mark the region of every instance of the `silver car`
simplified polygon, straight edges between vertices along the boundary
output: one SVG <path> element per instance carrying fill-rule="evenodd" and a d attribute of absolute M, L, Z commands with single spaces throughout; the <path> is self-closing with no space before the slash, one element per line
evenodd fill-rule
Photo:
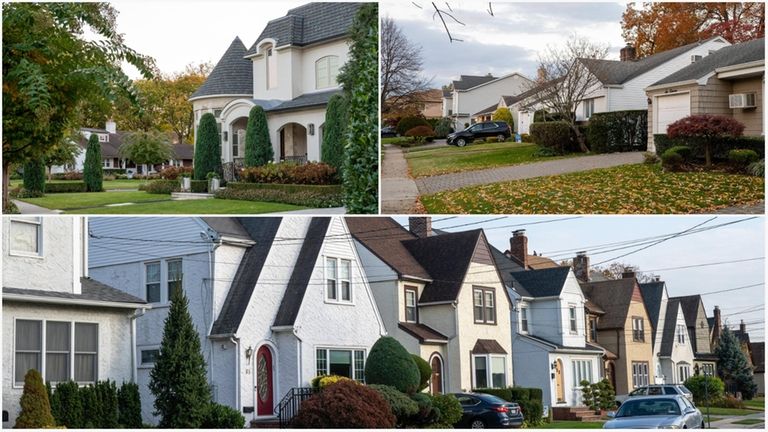
<path fill-rule="evenodd" d="M 704 428 L 704 418 L 702 414 L 686 397 L 679 395 L 671 395 L 669 396 L 656 396 L 634 397 L 625 401 L 617 411 L 608 413 L 609 420 L 603 425 L 603 429 L 685 429 Z"/>
<path fill-rule="evenodd" d="M 630 398 L 640 396 L 674 395 L 681 395 L 686 397 L 689 401 L 693 402 L 693 393 L 682 384 L 656 384 L 654 385 L 642 386 L 625 395 L 617 395 L 616 398 L 617 406 L 619 406 L 625 401 Z"/>

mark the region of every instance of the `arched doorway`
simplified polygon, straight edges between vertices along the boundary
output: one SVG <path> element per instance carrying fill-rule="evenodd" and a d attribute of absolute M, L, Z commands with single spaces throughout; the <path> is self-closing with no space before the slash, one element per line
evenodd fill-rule
<path fill-rule="evenodd" d="M 557 359 L 556 362 L 555 372 L 556 400 L 558 403 L 565 402 L 565 391 L 563 371 L 563 364 L 561 359 Z"/>
<path fill-rule="evenodd" d="M 273 364 L 273 357 L 272 352 L 267 345 L 262 345 L 258 350 L 255 360 L 256 382 L 257 408 L 257 416 L 269 416 L 273 415 L 274 401 Z"/>
<path fill-rule="evenodd" d="M 229 146 L 228 150 L 231 155 L 231 160 L 234 162 L 240 162 L 244 160 L 245 154 L 245 137 L 248 118 L 246 117 L 241 117 L 231 123 L 228 135 L 228 142 L 224 142 L 223 145 L 227 145 Z"/>
<path fill-rule="evenodd" d="M 279 145 L 280 151 L 279 160 L 284 161 L 293 161 L 303 163 L 307 161 L 307 130 L 303 125 L 296 123 L 288 123 L 279 129 Z"/>
<path fill-rule="evenodd" d="M 432 371 L 430 382 L 430 392 L 432 395 L 443 394 L 443 363 L 442 359 L 439 354 L 434 354 L 431 359 L 430 363 Z"/>

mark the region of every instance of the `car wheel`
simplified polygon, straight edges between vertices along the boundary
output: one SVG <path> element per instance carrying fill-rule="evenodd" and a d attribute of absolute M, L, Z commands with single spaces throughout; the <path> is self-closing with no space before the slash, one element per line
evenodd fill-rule
<path fill-rule="evenodd" d="M 481 429 L 486 427 L 484 421 L 480 419 L 474 419 L 471 423 L 470 425 L 472 429 Z"/>
<path fill-rule="evenodd" d="M 498 142 L 502 142 L 506 140 L 506 136 L 502 134 L 499 134 L 496 138 Z"/>
<path fill-rule="evenodd" d="M 467 144 L 465 139 L 464 138 L 460 138 L 455 141 L 455 142 L 458 147 L 463 147 Z"/>
<path fill-rule="evenodd" d="M 706 427 L 705 423 L 703 420 L 700 427 L 702 428 L 700 429 L 705 429 Z"/>

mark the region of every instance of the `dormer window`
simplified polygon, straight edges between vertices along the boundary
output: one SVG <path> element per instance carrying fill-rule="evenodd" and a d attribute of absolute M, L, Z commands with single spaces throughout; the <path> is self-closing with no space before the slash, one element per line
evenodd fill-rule
<path fill-rule="evenodd" d="M 529 329 L 528 324 L 528 307 L 521 307 L 521 332 L 526 333 L 528 333 Z"/>
<path fill-rule="evenodd" d="M 417 291 L 415 287 L 407 286 L 405 288 L 405 296 L 404 300 L 405 304 L 405 322 L 417 322 Z"/>
<path fill-rule="evenodd" d="M 577 333 L 577 317 L 576 306 L 570 304 L 569 309 L 569 328 L 571 333 L 573 334 Z"/>
<path fill-rule="evenodd" d="M 101 142 L 109 142 L 109 135 L 107 134 L 97 134 L 100 143 Z"/>
<path fill-rule="evenodd" d="M 266 84 L 267 90 L 276 88 L 277 86 L 278 73 L 277 66 L 277 60 L 272 45 L 268 45 L 263 49 L 265 49 L 266 67 Z"/>
<path fill-rule="evenodd" d="M 338 56 L 325 56 L 316 61 L 315 66 L 316 89 L 328 88 L 337 86 L 337 78 L 339 71 L 339 60 Z"/>

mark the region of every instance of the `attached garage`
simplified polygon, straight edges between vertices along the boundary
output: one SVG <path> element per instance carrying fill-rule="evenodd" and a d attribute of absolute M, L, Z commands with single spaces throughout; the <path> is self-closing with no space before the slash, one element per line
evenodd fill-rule
<path fill-rule="evenodd" d="M 664 95 L 656 96 L 656 109 L 653 118 L 654 124 L 653 133 L 658 134 L 665 134 L 669 125 L 674 122 L 691 114 L 691 100 L 689 91 L 684 93 Z"/>

